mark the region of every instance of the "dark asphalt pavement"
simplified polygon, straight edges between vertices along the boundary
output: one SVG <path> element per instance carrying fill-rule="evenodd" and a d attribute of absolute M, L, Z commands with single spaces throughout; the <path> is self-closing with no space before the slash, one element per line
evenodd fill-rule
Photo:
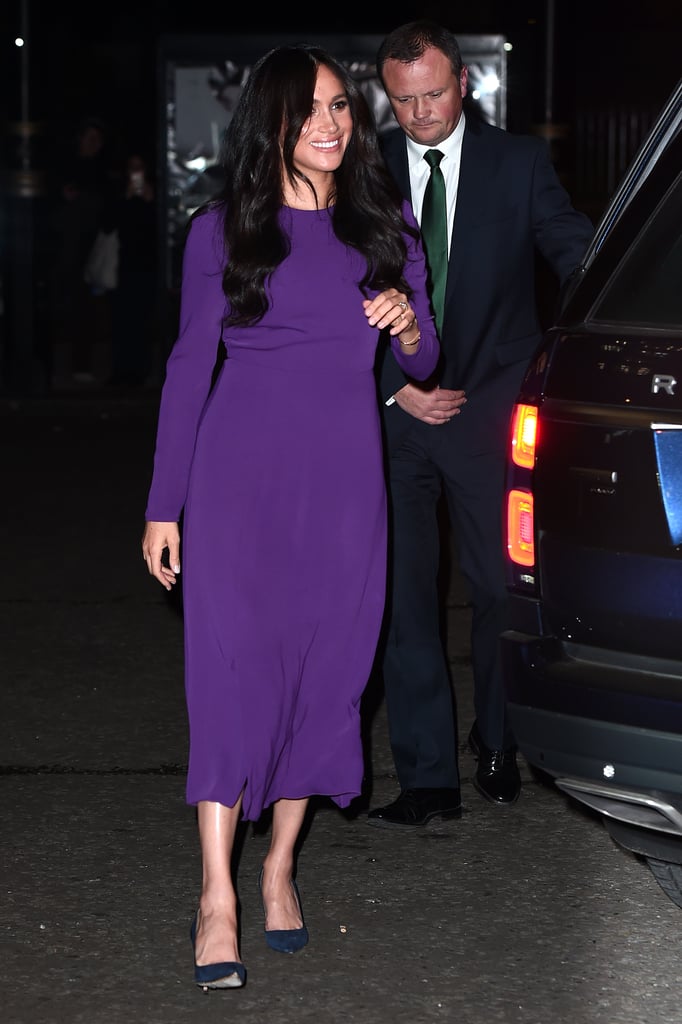
<path fill-rule="evenodd" d="M 242 911 L 242 954 L 249 973 L 245 989 L 205 994 L 193 984 L 189 929 L 201 881 L 194 812 L 183 802 L 187 739 L 183 691 L 181 608 L 147 574 L 140 553 L 143 508 L 151 465 L 156 398 L 83 396 L 0 402 L 2 572 L 0 576 L 0 773 L 2 782 L 0 1016 L 2 1024 L 174 1024 L 234 1020 L 244 1024 L 432 1024 L 681 1024 L 681 913 L 660 890 L 645 864 L 616 847 L 600 823 L 522 765 L 523 793 L 514 808 L 487 805 L 470 785 L 474 762 L 462 749 L 464 817 L 409 834 L 368 827 L 365 810 L 396 795 L 381 693 L 370 688 L 366 705 L 367 792 L 350 814 L 319 803 L 299 855 L 298 878 L 311 944 L 294 957 L 266 949 L 256 875 L 268 840 L 267 821 L 241 829 L 236 859 Z M 472 720 L 466 595 L 455 573 L 448 598 L 450 655 L 457 684 L 460 734 L 465 739 Z"/>

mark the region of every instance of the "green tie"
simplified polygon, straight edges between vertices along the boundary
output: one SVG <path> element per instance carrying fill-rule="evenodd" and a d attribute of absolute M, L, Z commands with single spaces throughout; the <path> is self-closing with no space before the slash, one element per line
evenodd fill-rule
<path fill-rule="evenodd" d="M 431 169 L 430 177 L 425 191 L 423 202 L 421 225 L 422 236 L 430 272 L 431 296 L 437 331 L 441 332 L 443 317 L 445 289 L 448 262 L 447 213 L 445 182 L 439 166 L 444 154 L 436 148 L 428 151 L 423 155 Z"/>

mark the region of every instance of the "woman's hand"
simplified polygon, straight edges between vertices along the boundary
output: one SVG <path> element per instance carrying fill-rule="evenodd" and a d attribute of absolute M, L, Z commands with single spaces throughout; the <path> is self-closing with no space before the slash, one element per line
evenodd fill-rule
<path fill-rule="evenodd" d="M 180 571 L 180 534 L 178 524 L 174 522 L 158 522 L 148 521 L 145 526 L 142 541 L 142 551 L 149 573 L 154 576 L 169 592 L 177 580 L 177 575 Z M 164 550 L 168 550 L 168 565 L 163 564 Z"/>
<path fill-rule="evenodd" d="M 392 288 L 379 293 L 373 300 L 363 300 L 363 308 L 370 325 L 377 326 L 381 331 L 388 326 L 390 335 L 397 337 L 401 344 L 408 349 L 416 346 L 420 336 L 415 314 L 410 306 L 406 295 Z"/>

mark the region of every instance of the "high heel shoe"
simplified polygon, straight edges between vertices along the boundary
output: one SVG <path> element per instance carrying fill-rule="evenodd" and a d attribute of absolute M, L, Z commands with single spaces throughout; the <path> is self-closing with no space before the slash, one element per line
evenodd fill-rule
<path fill-rule="evenodd" d="M 293 953 L 299 951 L 308 943 L 309 937 L 304 921 L 302 927 L 296 929 L 264 930 L 267 945 L 275 951 L 285 953 Z M 293 878 L 291 882 L 297 903 L 299 912 L 303 922 L 303 915 L 300 896 L 296 882 Z M 258 884 L 262 899 L 263 868 L 261 867 L 258 879 Z M 265 905 L 263 901 L 263 910 L 266 917 Z"/>
<path fill-rule="evenodd" d="M 246 970 L 242 962 L 225 962 L 198 966 L 195 961 L 194 975 L 196 984 L 206 991 L 210 989 L 218 989 L 242 987 L 246 981 Z M 191 924 L 190 935 L 193 951 L 196 951 L 196 937 L 198 910 Z"/>

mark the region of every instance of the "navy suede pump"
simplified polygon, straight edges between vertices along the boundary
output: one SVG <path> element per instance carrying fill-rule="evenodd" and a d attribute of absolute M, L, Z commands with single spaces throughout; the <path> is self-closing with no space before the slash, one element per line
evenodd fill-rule
<path fill-rule="evenodd" d="M 301 928 L 295 929 L 265 930 L 266 943 L 273 950 L 284 953 L 293 953 L 299 951 L 308 943 L 309 937 L 307 929 L 304 922 Z M 299 891 L 295 880 L 291 879 L 291 884 L 293 888 L 302 921 L 303 915 Z M 263 868 L 261 867 L 258 879 L 258 884 L 262 900 L 262 890 Z M 263 903 L 263 909 L 265 915 L 265 907 Z"/>
<path fill-rule="evenodd" d="M 195 983 L 206 991 L 210 989 L 221 989 L 242 987 L 246 981 L 246 970 L 242 962 L 225 962 L 198 966 L 195 961 L 194 975 Z M 194 952 L 196 945 L 196 935 L 198 910 L 191 924 L 190 937 Z"/>

